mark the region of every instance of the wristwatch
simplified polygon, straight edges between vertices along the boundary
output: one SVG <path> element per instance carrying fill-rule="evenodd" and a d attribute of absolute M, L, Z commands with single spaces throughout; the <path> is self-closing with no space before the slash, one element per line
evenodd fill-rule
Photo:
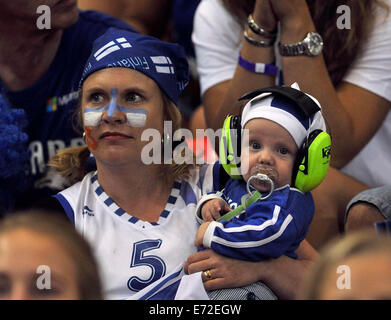
<path fill-rule="evenodd" d="M 279 44 L 279 49 L 281 56 L 297 56 L 301 55 L 316 56 L 320 54 L 323 48 L 323 40 L 320 34 L 316 32 L 309 32 L 306 36 L 303 41 L 292 44 Z"/>

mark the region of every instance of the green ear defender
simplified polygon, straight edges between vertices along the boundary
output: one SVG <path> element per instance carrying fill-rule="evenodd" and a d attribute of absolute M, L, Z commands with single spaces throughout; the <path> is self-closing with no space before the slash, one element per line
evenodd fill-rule
<path fill-rule="evenodd" d="M 232 178 L 237 179 L 241 179 L 240 166 L 241 142 L 241 115 L 235 116 L 229 116 L 225 119 L 222 130 L 222 135 L 220 140 L 219 149 L 219 160 L 222 165 L 224 169 Z"/>
<path fill-rule="evenodd" d="M 320 130 L 315 130 L 310 132 L 300 149 L 297 155 L 292 174 L 292 181 L 291 186 L 298 189 L 303 192 L 307 192 L 315 188 L 322 182 L 326 175 L 329 167 L 331 146 L 331 137 L 327 132 Z M 240 169 L 241 135 L 241 116 L 234 116 L 230 115 L 224 121 L 219 148 L 219 154 L 220 162 L 225 170 L 233 179 L 241 179 Z M 291 100 L 309 118 L 314 114 L 320 110 L 317 104 L 309 97 L 304 93 L 291 87 L 279 86 L 272 87 L 253 91 L 241 97 L 238 101 L 251 99 L 263 93 L 272 93 L 275 95 L 281 95 Z"/>

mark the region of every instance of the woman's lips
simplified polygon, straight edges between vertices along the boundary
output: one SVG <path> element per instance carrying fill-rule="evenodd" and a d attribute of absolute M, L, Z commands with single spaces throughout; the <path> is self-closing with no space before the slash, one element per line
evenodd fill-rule
<path fill-rule="evenodd" d="M 104 132 L 99 138 L 100 139 L 111 140 L 128 139 L 133 137 L 124 134 L 117 132 Z"/>

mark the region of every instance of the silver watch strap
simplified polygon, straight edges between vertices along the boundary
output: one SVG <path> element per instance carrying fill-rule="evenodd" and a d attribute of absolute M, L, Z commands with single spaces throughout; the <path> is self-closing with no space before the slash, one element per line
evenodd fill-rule
<path fill-rule="evenodd" d="M 282 57 L 283 56 L 297 56 L 302 55 L 306 53 L 306 47 L 303 43 L 299 42 L 300 43 L 290 44 L 283 44 L 279 43 L 279 51 Z"/>

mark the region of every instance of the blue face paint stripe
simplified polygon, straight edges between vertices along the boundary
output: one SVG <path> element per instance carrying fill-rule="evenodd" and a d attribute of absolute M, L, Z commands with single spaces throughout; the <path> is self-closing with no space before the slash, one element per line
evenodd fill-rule
<path fill-rule="evenodd" d="M 117 102 L 118 90 L 116 88 L 112 88 L 110 91 L 111 97 L 110 104 L 108 110 L 108 117 L 112 117 L 114 113 L 116 108 L 117 108 Z"/>
<path fill-rule="evenodd" d="M 84 113 L 89 112 L 104 112 L 108 110 L 109 108 L 107 105 L 106 107 L 98 108 L 86 108 L 84 111 Z"/>

